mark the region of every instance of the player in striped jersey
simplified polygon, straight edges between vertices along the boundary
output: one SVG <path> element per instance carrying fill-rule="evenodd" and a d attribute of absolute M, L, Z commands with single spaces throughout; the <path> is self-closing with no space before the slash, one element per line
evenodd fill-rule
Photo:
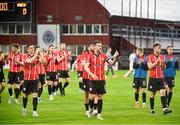
<path fill-rule="evenodd" d="M 23 108 L 22 115 L 25 116 L 26 116 L 26 109 L 28 100 L 28 96 L 31 92 L 32 93 L 33 101 L 32 99 L 33 109 L 33 117 L 37 117 L 39 116 L 37 112 L 37 107 L 38 101 L 37 97 L 38 97 L 38 66 L 41 59 L 44 63 L 45 61 L 45 60 L 41 49 L 39 48 L 36 49 L 36 52 L 35 50 L 35 46 L 31 44 L 29 45 L 27 45 L 27 51 L 28 53 L 24 55 L 24 79 L 23 94 L 24 92 L 23 101 Z"/>
<path fill-rule="evenodd" d="M 101 120 L 105 120 L 104 119 L 101 114 L 102 110 L 103 102 L 103 96 L 106 92 L 105 85 L 105 71 L 104 66 L 105 68 L 105 63 L 107 62 L 111 65 L 113 65 L 116 61 L 119 54 L 117 53 L 119 52 L 115 52 L 115 59 L 114 57 L 113 61 L 108 58 L 102 51 L 102 42 L 98 40 L 97 39 L 94 43 L 95 50 L 93 51 L 95 52 L 91 52 L 89 56 L 89 63 L 87 63 L 85 64 L 85 68 L 86 72 L 90 75 L 89 82 L 90 100 L 89 99 L 90 109 L 88 117 L 91 118 L 93 114 L 94 99 L 96 100 L 97 98 L 98 102 L 98 110 L 97 119 Z"/>
<path fill-rule="evenodd" d="M 166 96 L 165 91 L 166 93 L 165 86 L 164 75 L 163 71 L 166 66 L 165 63 L 165 58 L 161 53 L 160 55 L 161 49 L 161 44 L 159 43 L 154 43 L 153 48 L 153 53 L 148 56 L 148 60 L 147 61 L 148 67 L 150 71 L 150 75 L 148 89 L 150 92 L 150 99 L 151 113 L 155 114 L 154 107 L 154 99 L 157 91 L 159 91 L 161 99 L 161 101 L 163 109 L 163 113 L 165 114 L 173 112 L 171 110 L 167 108 L 166 101 Z"/>
<path fill-rule="evenodd" d="M 87 47 L 87 50 L 82 52 L 81 58 L 82 56 L 82 60 L 83 70 L 82 68 L 83 74 L 83 79 L 82 88 L 84 91 L 84 104 L 86 111 L 86 115 L 90 114 L 89 113 L 89 76 L 87 72 L 86 72 L 84 68 L 85 64 L 89 62 L 89 55 L 93 50 L 94 52 L 94 46 L 93 42 L 90 42 Z M 94 108 L 95 109 L 97 107 L 95 103 Z M 95 110 L 93 110 L 95 111 L 97 110 Z"/>
<path fill-rule="evenodd" d="M 45 71 L 46 73 L 45 68 L 45 61 L 43 64 L 43 60 L 40 60 L 39 67 L 38 65 L 39 76 L 39 80 L 38 89 L 39 87 L 38 94 L 38 102 L 41 102 L 41 97 L 43 90 L 43 86 L 45 83 L 46 82 L 45 77 Z M 44 53 L 43 54 L 44 56 Z"/>
<path fill-rule="evenodd" d="M 59 52 L 57 53 L 58 69 L 58 82 L 60 90 L 61 96 L 65 96 L 65 89 L 69 84 L 70 77 L 68 71 L 68 60 L 69 62 L 71 52 L 68 52 L 66 49 L 66 45 L 65 43 L 61 43 Z M 66 79 L 65 80 L 65 83 L 63 87 L 62 86 L 62 78 Z"/>
<path fill-rule="evenodd" d="M 48 87 L 49 99 L 50 101 L 54 99 L 54 98 L 52 94 L 52 86 L 55 86 L 56 88 L 57 84 L 57 79 L 58 81 L 57 75 L 57 71 L 56 67 L 57 69 L 56 65 L 57 61 L 57 56 L 54 52 L 54 45 L 50 45 L 48 48 L 48 54 L 47 52 L 45 56 L 46 64 L 46 72 L 47 78 L 46 76 L 47 80 Z"/>
<path fill-rule="evenodd" d="M 8 91 L 10 96 L 9 99 L 8 103 L 12 103 L 13 99 L 12 92 L 12 85 L 14 85 L 15 99 L 15 103 L 18 104 L 19 104 L 18 97 L 19 97 L 20 89 L 20 75 L 21 67 L 23 64 L 23 55 L 19 50 L 19 45 L 15 43 L 11 45 L 11 52 L 8 56 L 8 62 L 10 66 L 8 77 Z"/>
<path fill-rule="evenodd" d="M 2 51 L 0 51 L 0 104 L 1 102 L 1 95 L 5 88 L 5 79 L 3 69 L 4 64 L 5 66 L 5 61 L 4 57 L 2 53 Z"/>
<path fill-rule="evenodd" d="M 82 89 L 82 74 L 83 76 L 82 67 L 82 59 L 81 55 L 78 55 L 72 66 L 71 72 L 74 72 L 75 65 L 76 66 L 78 78 L 79 80 L 79 88 Z"/>
<path fill-rule="evenodd" d="M 178 68 L 178 57 L 173 54 L 174 50 L 173 46 L 168 46 L 167 49 L 167 54 L 163 55 L 165 56 L 166 69 L 164 70 L 164 74 L 166 85 L 166 89 L 167 103 L 168 108 L 170 105 L 171 100 L 173 93 L 173 88 L 175 85 L 175 81 L 176 71 Z"/>

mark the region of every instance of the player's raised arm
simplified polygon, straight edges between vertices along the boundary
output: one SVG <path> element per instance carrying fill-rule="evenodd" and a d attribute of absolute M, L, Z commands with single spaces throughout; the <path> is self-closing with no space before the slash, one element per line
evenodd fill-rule
<path fill-rule="evenodd" d="M 72 65 L 71 73 L 72 72 L 74 72 L 75 65 L 77 64 L 78 58 L 77 58 Z"/>
<path fill-rule="evenodd" d="M 39 54 L 40 58 L 39 61 L 44 64 L 45 64 L 46 60 L 45 62 L 44 54 L 42 49 L 41 48 Z"/>
<path fill-rule="evenodd" d="M 113 60 L 109 59 L 107 61 L 110 65 L 114 65 L 116 62 L 118 58 L 119 54 L 117 51 L 116 51 L 114 55 L 114 56 Z"/>
<path fill-rule="evenodd" d="M 148 63 L 148 68 L 151 69 L 152 69 L 157 66 L 158 63 L 160 59 L 157 60 L 153 63 L 151 62 L 149 58 L 148 57 L 148 61 L 147 65 Z"/>

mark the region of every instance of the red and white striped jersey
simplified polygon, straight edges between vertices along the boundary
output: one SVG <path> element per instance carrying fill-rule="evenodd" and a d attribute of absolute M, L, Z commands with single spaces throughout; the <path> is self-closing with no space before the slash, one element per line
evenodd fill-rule
<path fill-rule="evenodd" d="M 57 55 L 53 54 L 46 53 L 48 54 L 45 55 L 46 65 L 46 71 L 49 72 L 56 72 L 57 70 L 56 64 L 57 62 Z"/>
<path fill-rule="evenodd" d="M 91 72 L 99 78 L 96 80 L 105 80 L 105 64 L 108 59 L 107 55 L 102 52 L 98 55 L 94 54 L 96 53 L 91 52 L 89 55 L 89 67 Z M 90 80 L 95 80 L 91 77 L 90 75 Z"/>
<path fill-rule="evenodd" d="M 40 62 L 38 66 L 38 68 L 39 74 L 45 74 L 45 65 L 44 64 Z"/>
<path fill-rule="evenodd" d="M 27 54 L 25 54 L 24 57 L 24 80 L 38 80 L 39 75 L 38 77 L 39 72 L 38 69 L 39 63 L 39 59 L 38 55 L 36 59 L 33 59 L 35 60 L 31 63 L 27 63 L 27 61 L 25 60 L 30 59 L 33 57 L 31 55 Z"/>
<path fill-rule="evenodd" d="M 77 56 L 77 71 L 82 71 L 82 58 L 79 54 L 79 56 Z"/>
<path fill-rule="evenodd" d="M 14 53 L 12 53 L 8 54 L 8 59 L 10 67 L 9 71 L 12 72 L 19 72 L 23 69 L 21 69 L 21 65 L 15 61 L 17 59 L 21 62 L 23 62 L 23 54 L 20 52 L 16 54 Z"/>
<path fill-rule="evenodd" d="M 161 62 L 159 62 L 154 68 L 150 69 L 150 77 L 153 78 L 163 78 L 164 76 L 163 70 Z M 159 56 L 153 55 L 155 54 L 150 54 L 148 57 L 147 63 L 148 65 L 151 64 L 155 63 L 159 57 L 163 62 L 165 62 L 165 57 L 164 56 L 160 54 Z"/>
<path fill-rule="evenodd" d="M 82 63 L 88 63 L 89 61 L 89 52 L 87 51 L 83 51 L 81 56 L 82 60 Z M 85 70 L 83 65 L 82 69 L 83 73 L 83 79 L 89 79 L 89 75 Z"/>
<path fill-rule="evenodd" d="M 58 55 L 60 58 L 66 55 L 66 57 L 59 62 L 58 63 L 58 70 L 62 70 L 63 71 L 68 70 L 68 60 L 70 59 L 70 55 L 68 51 L 64 51 L 60 50 L 58 53 Z"/>

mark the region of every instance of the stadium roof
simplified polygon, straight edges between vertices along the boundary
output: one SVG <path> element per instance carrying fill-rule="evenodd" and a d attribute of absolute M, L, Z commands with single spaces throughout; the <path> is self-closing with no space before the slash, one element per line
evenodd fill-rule
<path fill-rule="evenodd" d="M 180 0 L 156 0 L 156 19 L 161 20 L 178 21 L 180 21 L 180 9 L 179 4 L 180 6 Z M 122 9 L 121 8 L 122 0 L 97 0 L 111 13 L 109 14 L 114 15 L 120 16 L 122 15 L 121 12 Z M 129 16 L 129 12 L 130 12 L 131 17 L 135 17 L 136 4 L 136 0 L 123 0 L 123 16 Z M 149 0 L 149 16 L 150 19 L 154 19 L 154 6 L 155 0 Z M 143 18 L 147 18 L 147 2 L 148 0 L 142 0 L 142 16 Z M 137 17 L 140 17 L 140 0 L 137 0 Z M 129 1 L 131 1 L 131 11 L 129 11 L 129 6 Z"/>

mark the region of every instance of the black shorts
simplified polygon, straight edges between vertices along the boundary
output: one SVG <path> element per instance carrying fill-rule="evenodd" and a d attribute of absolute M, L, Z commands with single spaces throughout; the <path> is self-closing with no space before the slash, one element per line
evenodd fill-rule
<path fill-rule="evenodd" d="M 165 84 L 168 85 L 169 88 L 173 88 L 175 85 L 175 81 L 174 77 L 165 77 Z"/>
<path fill-rule="evenodd" d="M 64 70 L 63 72 L 63 70 L 59 70 L 58 73 L 58 77 L 61 78 L 69 78 L 69 75 L 68 70 Z"/>
<path fill-rule="evenodd" d="M 165 82 L 163 78 L 149 78 L 149 81 L 148 90 L 154 92 L 158 91 L 162 89 L 165 89 Z"/>
<path fill-rule="evenodd" d="M 5 82 L 4 72 L 3 74 L 3 72 L 0 72 L 0 83 Z"/>
<path fill-rule="evenodd" d="M 20 72 L 9 72 L 8 75 L 8 84 L 15 84 L 13 83 L 18 84 L 20 83 Z"/>
<path fill-rule="evenodd" d="M 137 89 L 142 88 L 146 88 L 147 85 L 146 78 L 134 78 L 133 84 L 133 88 Z"/>
<path fill-rule="evenodd" d="M 38 91 L 38 80 L 24 80 L 23 89 L 23 93 L 28 94 L 33 93 L 37 93 Z"/>
<path fill-rule="evenodd" d="M 82 88 L 82 90 L 87 91 L 88 93 L 89 89 L 89 79 L 83 79 Z"/>
<path fill-rule="evenodd" d="M 93 81 L 89 81 L 89 90 L 90 94 L 105 94 L 106 92 L 106 85 L 105 80 L 98 81 L 92 80 Z"/>
<path fill-rule="evenodd" d="M 39 81 L 41 84 L 42 85 L 46 84 L 45 83 L 45 74 L 39 74 Z"/>
<path fill-rule="evenodd" d="M 24 79 L 24 71 L 21 71 L 20 74 L 19 78 L 20 76 L 20 81 L 23 81 Z"/>
<path fill-rule="evenodd" d="M 83 76 L 83 72 L 81 71 L 77 71 L 78 78 Z"/>
<path fill-rule="evenodd" d="M 47 81 L 51 81 L 56 82 L 58 80 L 57 73 L 55 72 L 46 72 L 47 77 L 46 75 L 46 77 Z"/>

